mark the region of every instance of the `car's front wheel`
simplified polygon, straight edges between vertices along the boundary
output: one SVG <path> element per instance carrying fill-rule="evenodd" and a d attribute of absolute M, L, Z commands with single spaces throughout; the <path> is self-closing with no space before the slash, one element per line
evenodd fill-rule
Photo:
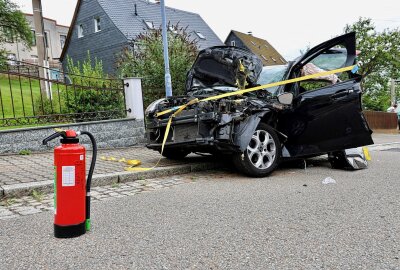
<path fill-rule="evenodd" d="M 264 177 L 270 174 L 278 165 L 281 155 L 281 149 L 279 139 L 275 130 L 265 123 L 260 123 L 253 134 L 249 144 L 244 152 L 236 154 L 233 158 L 233 161 L 236 167 L 245 174 L 254 177 Z"/>

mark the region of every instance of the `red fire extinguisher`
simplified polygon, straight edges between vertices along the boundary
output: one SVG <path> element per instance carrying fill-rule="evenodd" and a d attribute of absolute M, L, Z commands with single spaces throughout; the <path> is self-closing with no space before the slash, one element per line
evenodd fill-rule
<path fill-rule="evenodd" d="M 54 219 L 54 235 L 58 238 L 69 238 L 79 236 L 90 230 L 90 193 L 91 181 L 95 165 L 97 153 L 97 147 L 95 139 L 91 133 L 86 131 L 76 132 L 73 130 L 60 131 L 53 134 L 43 140 L 44 146 L 50 141 L 58 137 L 63 137 L 60 139 L 61 145 L 54 148 L 54 168 L 55 172 L 54 193 L 54 208 L 55 212 Z M 85 181 L 86 165 L 86 151 L 85 147 L 79 144 L 79 135 L 87 135 L 92 143 L 93 155 L 87 179 Z"/>

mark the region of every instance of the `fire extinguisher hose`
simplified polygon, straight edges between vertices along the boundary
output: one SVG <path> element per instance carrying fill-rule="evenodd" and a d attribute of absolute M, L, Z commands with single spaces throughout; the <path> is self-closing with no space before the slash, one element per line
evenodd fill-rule
<path fill-rule="evenodd" d="M 87 135 L 89 138 L 91 142 L 92 146 L 92 158 L 86 183 L 86 219 L 85 223 L 86 231 L 89 231 L 91 226 L 90 217 L 90 196 L 91 182 L 95 166 L 97 155 L 97 146 L 96 141 L 93 135 L 89 132 L 85 131 L 81 131 L 81 134 Z"/>

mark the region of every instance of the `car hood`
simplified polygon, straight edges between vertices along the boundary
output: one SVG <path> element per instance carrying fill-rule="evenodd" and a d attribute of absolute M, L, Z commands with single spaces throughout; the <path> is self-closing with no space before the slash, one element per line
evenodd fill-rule
<path fill-rule="evenodd" d="M 186 92 L 189 92 L 206 88 L 211 88 L 221 86 L 228 86 L 242 88 L 248 88 L 256 85 L 263 66 L 261 60 L 256 55 L 249 51 L 241 48 L 229 46 L 214 46 L 200 51 L 188 74 L 186 84 Z"/>

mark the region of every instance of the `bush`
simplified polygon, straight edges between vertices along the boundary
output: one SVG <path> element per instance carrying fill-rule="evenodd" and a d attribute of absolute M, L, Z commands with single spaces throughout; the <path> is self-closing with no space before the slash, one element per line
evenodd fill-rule
<path fill-rule="evenodd" d="M 93 65 L 91 59 L 89 51 L 86 60 L 81 64 L 79 61 L 75 64 L 71 58 L 67 57 L 67 67 L 69 75 L 69 78 L 74 86 L 63 91 L 63 99 L 67 108 L 69 113 L 81 113 L 98 112 L 116 110 L 120 109 L 120 110 L 104 118 L 116 118 L 124 116 L 123 110 L 125 108 L 122 82 L 119 80 L 111 80 L 103 71 L 103 64 L 96 57 Z"/>

